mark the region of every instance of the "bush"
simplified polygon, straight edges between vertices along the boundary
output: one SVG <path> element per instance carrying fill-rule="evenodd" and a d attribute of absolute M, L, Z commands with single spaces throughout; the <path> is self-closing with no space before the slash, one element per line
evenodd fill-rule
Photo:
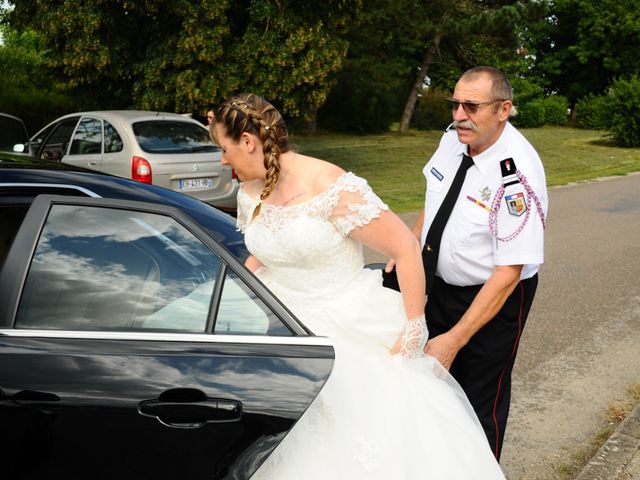
<path fill-rule="evenodd" d="M 544 125 L 563 125 L 567 123 L 569 103 L 565 97 L 558 95 L 550 95 L 543 100 L 544 110 Z"/>
<path fill-rule="evenodd" d="M 625 147 L 635 147 L 640 146 L 640 79 L 635 75 L 627 79 L 619 79 L 613 82 L 608 98 L 609 100 L 609 110 L 611 113 L 611 124 L 607 129 L 610 134 L 618 145 Z"/>
<path fill-rule="evenodd" d="M 7 113 L 19 117 L 24 121 L 30 136 L 34 134 L 45 125 L 60 116 L 77 110 L 77 107 L 70 98 L 62 94 L 55 92 L 43 90 L 38 90 L 29 86 L 18 86 L 5 84 L 0 91 L 0 112 Z"/>
<path fill-rule="evenodd" d="M 543 99 L 535 99 L 518 107 L 517 113 L 513 121 L 517 126 L 525 128 L 534 128 L 542 126 L 545 124 L 545 105 Z"/>
<path fill-rule="evenodd" d="M 567 122 L 568 116 L 568 101 L 565 97 L 557 95 L 551 95 L 545 98 L 537 98 L 523 104 L 522 106 L 518 107 L 517 114 L 514 118 L 514 124 L 524 128 L 533 128 L 540 127 L 544 125 L 563 125 Z"/>
<path fill-rule="evenodd" d="M 441 90 L 430 88 L 428 91 L 422 94 L 417 103 L 412 123 L 415 128 L 425 130 L 444 130 L 452 121 L 452 113 L 446 102 L 446 98 L 450 97 L 450 93 Z"/>
<path fill-rule="evenodd" d="M 576 107 L 576 117 L 577 125 L 582 128 L 601 130 L 607 129 L 610 125 L 610 112 L 609 103 L 610 101 L 606 95 L 596 95 L 591 93 L 577 101 Z"/>
<path fill-rule="evenodd" d="M 75 103 L 72 97 L 56 88 L 55 78 L 45 63 L 42 51 L 38 47 L 38 35 L 32 31 L 19 33 L 6 26 L 0 26 L 0 34 L 5 42 L 0 44 L 0 79 L 2 79 L 2 88 L 0 88 L 0 112 L 6 113 L 19 117 L 25 122 L 29 135 L 33 134 L 47 123 L 52 120 L 75 109 Z"/>
<path fill-rule="evenodd" d="M 511 81 L 513 92 L 514 103 L 520 105 L 524 105 L 533 100 L 540 98 L 544 96 L 544 89 L 536 83 L 529 79 L 521 76 L 515 76 Z"/>

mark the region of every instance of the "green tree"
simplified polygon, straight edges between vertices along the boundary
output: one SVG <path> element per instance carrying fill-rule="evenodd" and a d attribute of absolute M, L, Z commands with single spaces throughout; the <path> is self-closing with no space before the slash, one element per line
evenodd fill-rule
<path fill-rule="evenodd" d="M 555 92 L 567 97 L 571 105 L 589 93 L 600 94 L 611 84 L 614 78 L 640 73 L 640 51 L 637 47 L 640 42 L 640 10 L 634 3 L 623 0 L 547 0 L 548 12 L 545 20 L 532 25 L 529 30 L 530 40 L 535 52 L 536 71 L 545 81 L 545 87 L 550 93 Z"/>
<path fill-rule="evenodd" d="M 359 13 L 353 26 L 345 34 L 349 44 L 349 51 L 337 84 L 320 113 L 322 125 L 329 128 L 362 132 L 387 130 L 391 121 L 399 118 L 404 110 L 403 129 L 416 120 L 415 106 L 419 97 L 425 93 L 426 83 L 442 91 L 450 90 L 462 71 L 472 66 L 483 64 L 498 66 L 511 75 L 521 76 L 521 83 L 529 82 L 531 61 L 524 49 L 517 47 L 522 43 L 520 31 L 536 12 L 528 5 L 513 7 L 513 1 L 492 1 L 463 0 L 458 2 L 438 0 L 427 2 L 416 0 L 369 0 Z M 433 124 L 438 124 L 439 110 L 427 111 L 434 103 L 427 102 L 420 107 L 420 125 L 430 124 L 429 115 L 434 115 Z"/>
<path fill-rule="evenodd" d="M 489 62 L 484 61 L 493 57 L 493 65 L 497 66 L 496 58 L 507 54 L 513 56 L 520 45 L 516 25 L 530 20 L 540 10 L 536 2 L 462 0 L 454 2 L 441 0 L 430 2 L 423 2 L 421 34 L 421 40 L 416 44 L 421 46 L 422 58 L 407 98 L 400 122 L 400 131 L 404 132 L 408 129 L 419 94 L 426 82 L 428 77 L 446 79 L 451 83 L 451 77 L 458 77 L 461 69 Z M 442 66 L 448 66 L 448 73 L 437 68 L 434 73 L 431 68 L 437 60 L 441 60 L 443 50 L 452 52 L 452 58 L 447 62 L 440 62 Z"/>
<path fill-rule="evenodd" d="M 338 75 L 338 81 L 320 112 L 320 122 L 323 127 L 341 131 L 376 132 L 388 130 L 390 121 L 398 117 L 412 74 L 414 63 L 416 11 L 422 8 L 423 2 L 412 0 L 368 0 L 365 8 L 360 11 L 343 37 L 349 43 L 349 50 L 342 69 Z"/>
<path fill-rule="evenodd" d="M 631 77 L 618 79 L 614 81 L 608 94 L 609 105 L 611 113 L 611 119 L 607 129 L 608 132 L 618 145 L 625 147 L 640 147 L 640 78 L 636 75 L 632 75 Z"/>
<path fill-rule="evenodd" d="M 2 87 L 0 91 L 0 111 L 18 116 L 24 120 L 30 133 L 34 133 L 49 120 L 55 117 L 67 112 L 73 108 L 72 100 L 64 91 L 61 85 L 52 78 L 44 62 L 44 58 L 38 35 L 33 31 L 18 33 L 6 25 L 1 25 L 0 30 L 0 35 L 2 39 L 0 46 L 0 83 Z"/>
<path fill-rule="evenodd" d="M 108 0 L 80 2 L 73 0 L 13 0 L 15 7 L 9 16 L 12 25 L 21 30 L 30 28 L 40 32 L 47 47 L 46 63 L 85 105 L 100 108 L 122 108 L 135 107 L 201 113 L 207 106 L 241 90 L 252 90 L 264 95 L 281 106 L 287 114 L 312 122 L 317 109 L 325 100 L 346 55 L 347 45 L 339 36 L 360 4 L 360 0 L 337 0 L 301 5 L 293 0 L 267 2 L 256 0 Z"/>

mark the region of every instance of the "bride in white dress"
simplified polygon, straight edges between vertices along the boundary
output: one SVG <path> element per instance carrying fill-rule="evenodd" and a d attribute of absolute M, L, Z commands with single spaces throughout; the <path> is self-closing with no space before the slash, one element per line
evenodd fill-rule
<path fill-rule="evenodd" d="M 425 283 L 419 244 L 404 223 L 374 194 L 366 181 L 329 163 L 289 151 L 286 128 L 279 112 L 268 101 L 250 93 L 228 99 L 216 111 L 210 133 L 223 151 L 222 162 L 233 167 L 243 182 L 238 197 L 238 222 L 251 255 L 245 263 L 314 334 L 330 337 L 335 345 L 335 366 L 324 388 L 305 413 L 252 478 L 284 480 L 433 479 L 505 479 L 472 408 L 459 386 L 437 360 L 422 353 L 428 335 L 424 321 Z M 394 258 L 402 294 L 383 287 L 380 273 L 363 268 L 363 244 Z"/>

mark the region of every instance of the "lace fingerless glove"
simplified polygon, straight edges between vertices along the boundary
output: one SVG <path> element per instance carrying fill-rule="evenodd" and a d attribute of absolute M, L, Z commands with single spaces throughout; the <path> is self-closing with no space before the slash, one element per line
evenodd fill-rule
<path fill-rule="evenodd" d="M 423 355 L 424 354 L 423 350 L 428 338 L 428 331 L 424 315 L 409 320 L 401 337 L 401 344 L 400 355 L 405 358 L 415 358 Z"/>

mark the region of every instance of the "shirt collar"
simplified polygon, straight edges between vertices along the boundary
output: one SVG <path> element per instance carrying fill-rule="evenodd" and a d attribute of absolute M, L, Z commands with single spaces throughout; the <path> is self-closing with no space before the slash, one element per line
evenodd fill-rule
<path fill-rule="evenodd" d="M 486 150 L 472 158 L 476 167 L 483 173 L 489 168 L 494 165 L 497 157 L 504 157 L 504 153 L 507 148 L 509 134 L 508 131 L 513 128 L 509 122 L 507 122 L 498 140 L 490 147 Z M 459 143 L 458 151 L 456 152 L 460 157 L 468 151 L 468 146 L 465 144 Z M 500 158 L 501 161 L 504 158 Z"/>

